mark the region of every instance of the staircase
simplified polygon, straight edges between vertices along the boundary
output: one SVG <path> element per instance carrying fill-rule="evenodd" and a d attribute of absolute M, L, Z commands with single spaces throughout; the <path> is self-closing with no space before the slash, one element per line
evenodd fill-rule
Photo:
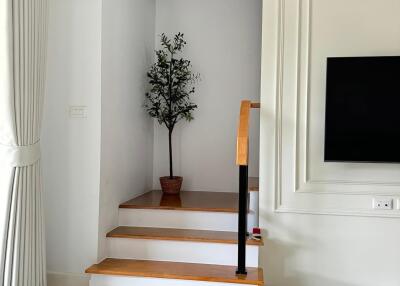
<path fill-rule="evenodd" d="M 239 193 L 198 192 L 182 191 L 179 196 L 165 195 L 160 191 L 154 190 L 121 204 L 119 208 L 119 226 L 107 234 L 107 250 L 108 258 L 88 268 L 85 272 L 91 274 L 90 286 L 123 286 L 127 285 L 154 286 L 186 286 L 190 285 L 207 286 L 264 285 L 263 272 L 258 263 L 259 249 L 263 245 L 263 241 L 259 241 L 246 237 L 246 228 L 249 230 L 258 224 L 258 178 L 249 178 L 240 179 L 242 188 Z M 235 274 L 240 267 L 248 273 L 246 274 Z M 241 210 L 238 216 L 240 206 Z"/>

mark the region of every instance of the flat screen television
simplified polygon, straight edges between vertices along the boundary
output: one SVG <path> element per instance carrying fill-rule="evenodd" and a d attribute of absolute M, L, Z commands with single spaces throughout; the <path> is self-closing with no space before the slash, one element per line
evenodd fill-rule
<path fill-rule="evenodd" d="M 327 58 L 327 74 L 324 159 L 328 162 L 376 162 L 399 163 L 400 159 L 400 57 L 351 57 Z"/>

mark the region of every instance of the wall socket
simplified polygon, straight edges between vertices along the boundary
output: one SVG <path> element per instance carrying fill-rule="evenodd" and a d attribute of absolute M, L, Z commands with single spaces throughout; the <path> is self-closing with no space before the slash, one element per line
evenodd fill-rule
<path fill-rule="evenodd" d="M 372 205 L 373 209 L 382 210 L 393 210 L 393 199 L 391 198 L 380 197 L 377 197 L 373 198 L 373 203 Z"/>

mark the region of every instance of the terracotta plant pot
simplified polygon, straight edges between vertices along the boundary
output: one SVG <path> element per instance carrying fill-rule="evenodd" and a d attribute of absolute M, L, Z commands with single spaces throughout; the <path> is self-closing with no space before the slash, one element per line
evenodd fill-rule
<path fill-rule="evenodd" d="M 166 177 L 160 177 L 160 182 L 162 191 L 166 194 L 179 194 L 182 184 L 183 178 L 178 176 L 174 176 L 172 179 L 168 176 L 164 176 Z"/>

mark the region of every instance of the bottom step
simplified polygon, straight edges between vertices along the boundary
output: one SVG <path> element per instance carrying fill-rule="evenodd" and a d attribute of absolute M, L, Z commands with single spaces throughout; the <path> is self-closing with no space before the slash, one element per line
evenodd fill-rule
<path fill-rule="evenodd" d="M 213 282 L 238 284 L 257 285 L 264 285 L 262 268 L 257 268 L 249 267 L 247 276 L 236 276 L 234 266 L 229 266 L 202 264 L 173 262 L 151 261 L 141 260 L 119 259 L 107 258 L 100 263 L 92 266 L 86 270 L 86 273 L 93 274 L 126 276 L 169 279 Z M 111 285 L 110 283 L 100 283 L 97 285 Z M 143 281 L 138 281 L 139 285 L 143 285 Z M 132 283 L 131 285 L 136 285 Z"/>

